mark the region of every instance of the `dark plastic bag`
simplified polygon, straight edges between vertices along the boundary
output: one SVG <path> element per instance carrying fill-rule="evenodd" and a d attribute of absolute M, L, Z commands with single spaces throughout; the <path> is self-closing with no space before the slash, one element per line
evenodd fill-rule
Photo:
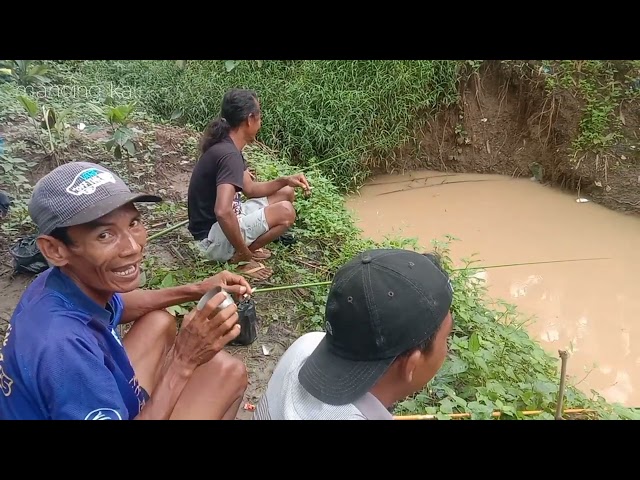
<path fill-rule="evenodd" d="M 246 346 L 251 344 L 256 341 L 258 334 L 258 319 L 256 314 L 255 303 L 252 298 L 246 298 L 239 303 L 237 308 L 239 319 L 238 323 L 241 325 L 241 332 L 237 338 L 230 342 L 233 345 L 239 345 Z"/>
<path fill-rule="evenodd" d="M 0 219 L 8 215 L 12 202 L 13 198 L 7 194 L 4 190 L 0 190 Z"/>
<path fill-rule="evenodd" d="M 287 247 L 295 244 L 297 241 L 296 237 L 291 232 L 287 231 L 275 240 L 275 242 L 279 242 L 283 245 Z"/>
<path fill-rule="evenodd" d="M 13 257 L 14 269 L 15 273 L 27 273 L 38 274 L 48 269 L 49 265 L 36 244 L 36 235 L 23 237 L 10 247 L 10 253 Z"/>

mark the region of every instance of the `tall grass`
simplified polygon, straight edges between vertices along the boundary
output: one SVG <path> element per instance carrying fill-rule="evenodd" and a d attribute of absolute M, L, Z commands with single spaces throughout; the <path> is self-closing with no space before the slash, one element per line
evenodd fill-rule
<path fill-rule="evenodd" d="M 259 140 L 291 158 L 298 167 L 319 164 L 324 174 L 343 190 L 356 186 L 366 178 L 370 159 L 382 158 L 407 141 L 426 118 L 422 115 L 457 101 L 457 81 L 460 62 L 448 61 L 240 61 L 228 72 L 223 61 L 189 61 L 185 70 L 172 61 L 90 61 L 77 70 L 85 84 L 89 81 L 103 86 L 107 84 L 127 88 L 119 93 L 134 96 L 148 112 L 161 118 L 190 124 L 201 130 L 219 113 L 220 101 L 225 91 L 232 87 L 252 88 L 262 100 L 263 126 Z"/>

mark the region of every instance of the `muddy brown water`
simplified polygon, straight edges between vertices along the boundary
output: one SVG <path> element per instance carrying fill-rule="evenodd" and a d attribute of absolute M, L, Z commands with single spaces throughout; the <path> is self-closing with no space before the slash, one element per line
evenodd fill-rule
<path fill-rule="evenodd" d="M 347 201 L 365 235 L 379 241 L 386 235 L 399 235 L 418 238 L 421 245 L 429 247 L 430 241 L 450 234 L 460 239 L 451 245 L 451 257 L 460 266 L 460 259 L 475 254 L 479 265 L 491 265 L 605 257 L 610 259 L 486 269 L 484 275 L 490 295 L 516 305 L 524 317 L 534 316 L 525 328 L 552 356 L 558 356 L 558 349 L 569 349 L 568 373 L 576 385 L 588 394 L 594 389 L 609 400 L 629 406 L 640 406 L 640 232 L 640 219 L 608 210 L 592 202 L 578 203 L 576 197 L 529 180 L 493 175 L 459 174 L 446 175 L 440 172 L 420 171 L 405 175 L 387 175 L 375 177 L 356 195 L 349 197 Z"/>

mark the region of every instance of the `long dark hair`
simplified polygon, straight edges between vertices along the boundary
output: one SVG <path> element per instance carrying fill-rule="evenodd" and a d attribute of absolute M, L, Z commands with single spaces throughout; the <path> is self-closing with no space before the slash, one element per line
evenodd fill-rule
<path fill-rule="evenodd" d="M 202 155 L 212 146 L 224 139 L 231 131 L 243 123 L 252 114 L 258 114 L 260 111 L 256 92 L 246 89 L 231 89 L 224 94 L 222 101 L 220 116 L 215 118 L 209 123 L 202 136 L 200 144 L 200 151 Z"/>

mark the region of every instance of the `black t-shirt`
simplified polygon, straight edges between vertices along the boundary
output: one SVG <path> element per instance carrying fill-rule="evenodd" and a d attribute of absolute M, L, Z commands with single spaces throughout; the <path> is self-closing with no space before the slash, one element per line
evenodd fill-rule
<path fill-rule="evenodd" d="M 226 138 L 211 147 L 201 156 L 193 170 L 188 190 L 188 208 L 189 222 L 188 227 L 195 240 L 201 240 L 207 237 L 210 229 L 217 221 L 214 211 L 217 194 L 217 186 L 226 183 L 234 185 L 236 190 L 236 195 L 233 202 L 233 207 L 238 215 L 240 211 L 240 193 L 243 188 L 243 180 L 244 172 L 247 166 L 245 158 L 232 141 L 230 137 Z"/>

